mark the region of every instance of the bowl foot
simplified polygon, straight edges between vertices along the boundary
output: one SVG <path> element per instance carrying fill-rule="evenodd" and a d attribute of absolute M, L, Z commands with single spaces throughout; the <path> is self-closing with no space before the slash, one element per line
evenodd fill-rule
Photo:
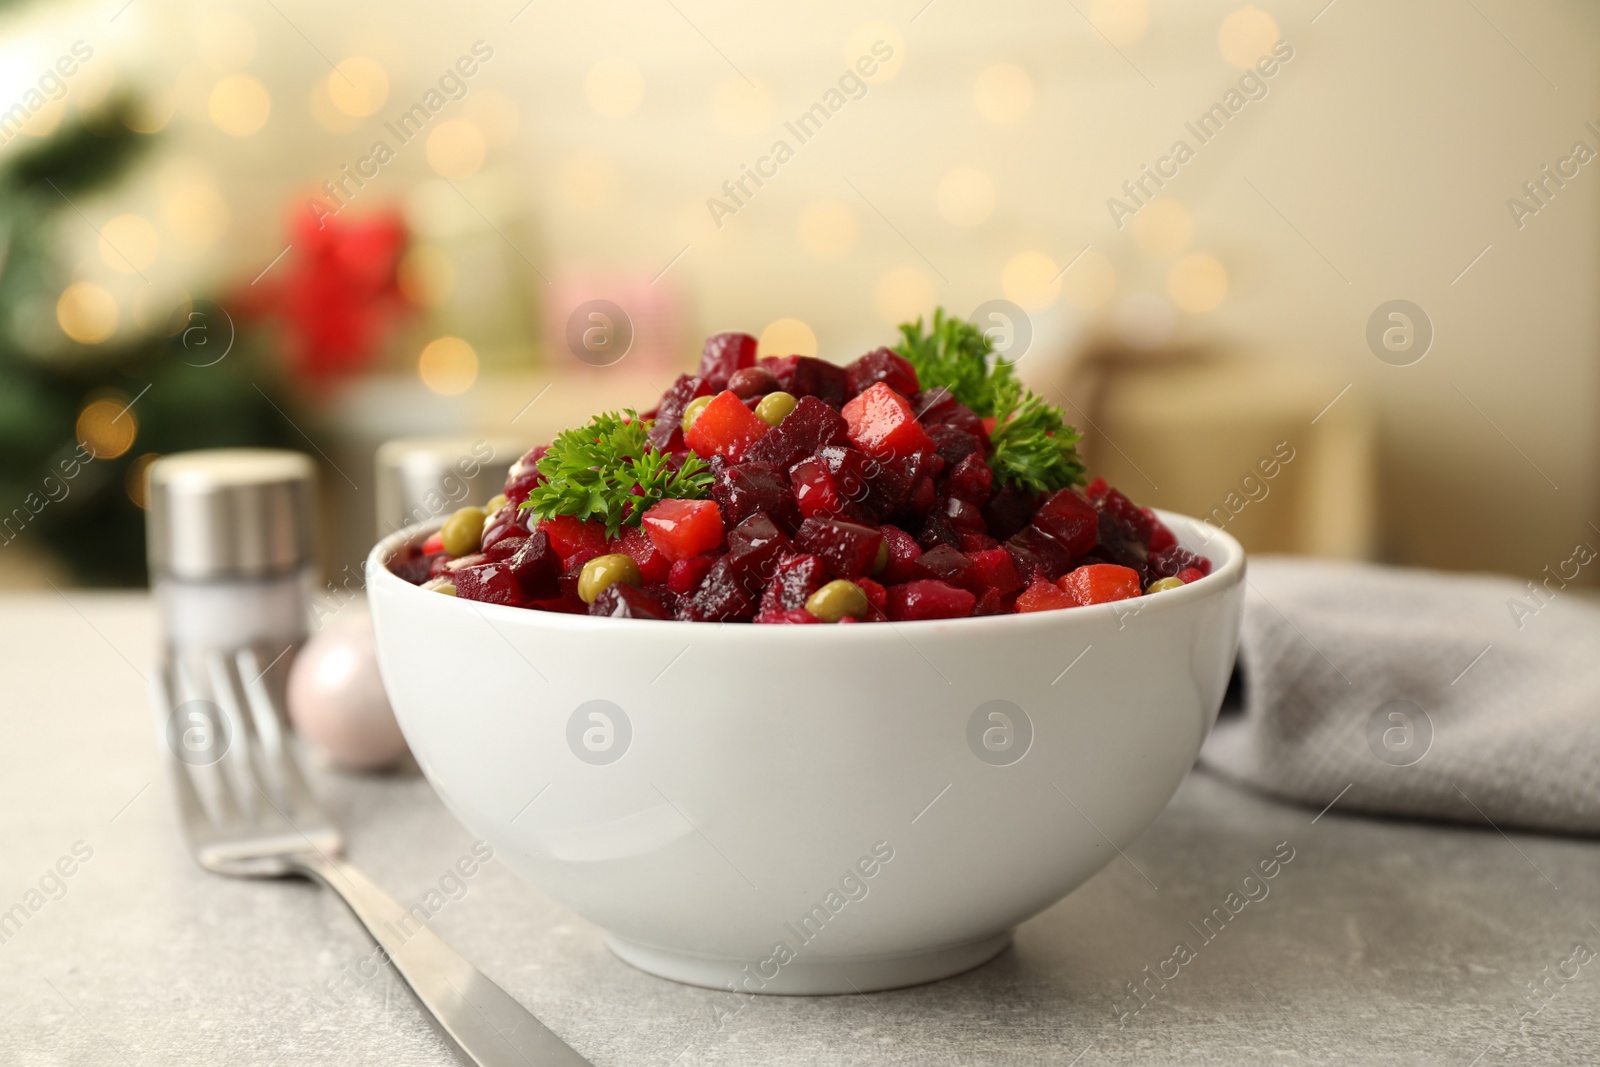
<path fill-rule="evenodd" d="M 760 974 L 758 962 L 697 956 L 646 946 L 607 933 L 606 944 L 623 961 L 650 974 L 688 984 L 727 991 L 788 995 L 820 995 L 878 991 L 915 985 L 950 977 L 988 962 L 1011 944 L 1011 930 L 982 939 L 926 952 L 890 956 L 808 960 L 803 954 L 778 968 L 776 976 L 767 979 Z"/>

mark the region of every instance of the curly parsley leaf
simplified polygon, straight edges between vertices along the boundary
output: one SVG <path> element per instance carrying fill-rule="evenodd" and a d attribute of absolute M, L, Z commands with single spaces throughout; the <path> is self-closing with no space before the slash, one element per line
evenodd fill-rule
<path fill-rule="evenodd" d="M 1001 482 L 1038 495 L 1085 482 L 1085 469 L 1075 447 L 1082 435 L 1064 420 L 1062 412 L 1020 383 L 1011 364 L 994 356 L 992 341 L 978 326 L 936 308 L 931 329 L 926 331 L 922 319 L 900 325 L 902 340 L 895 350 L 913 366 L 924 389 L 942 386 L 978 416 L 995 420 L 991 441 L 990 467 Z"/>
<path fill-rule="evenodd" d="M 521 507 L 531 509 L 541 520 L 567 514 L 582 521 L 603 520 L 608 537 L 617 537 L 623 525 L 639 526 L 643 513 L 665 498 L 698 499 L 707 496 L 713 479 L 708 466 L 691 452 L 679 465 L 671 456 L 652 447 L 647 434 L 650 424 L 630 408 L 622 413 L 610 412 L 597 415 L 585 426 L 560 432 L 537 467 L 544 480 L 532 490 Z"/>

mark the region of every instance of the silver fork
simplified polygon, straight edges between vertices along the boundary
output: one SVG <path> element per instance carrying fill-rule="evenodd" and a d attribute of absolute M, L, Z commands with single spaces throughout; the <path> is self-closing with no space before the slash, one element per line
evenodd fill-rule
<path fill-rule="evenodd" d="M 498 986 L 469 963 L 342 856 L 344 839 L 318 806 L 299 769 L 280 712 L 281 689 L 262 679 L 271 664 L 260 649 L 247 648 L 228 653 L 190 654 L 163 662 L 152 683 L 157 722 L 187 841 L 197 862 L 208 871 L 231 876 L 265 878 L 298 876 L 321 882 L 344 900 L 421 1003 L 442 1036 L 467 1063 L 484 1067 L 593 1067 Z"/>

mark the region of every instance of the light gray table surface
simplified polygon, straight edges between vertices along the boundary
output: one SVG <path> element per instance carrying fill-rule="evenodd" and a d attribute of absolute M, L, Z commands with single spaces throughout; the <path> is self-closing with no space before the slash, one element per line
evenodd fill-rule
<path fill-rule="evenodd" d="M 686 1064 L 1402 1064 L 1600 1063 L 1600 962 L 1573 948 L 1600 949 L 1600 842 L 1353 817 L 1280 805 L 1196 771 L 1149 830 L 1083 888 L 1018 929 L 1015 946 L 989 965 L 941 983 L 869 996 L 758 999 L 729 1020 L 724 995 L 653 978 L 614 959 L 595 928 L 491 862 L 432 921 L 438 932 L 598 1066 Z M 144 596 L 74 593 L 0 597 L 0 913 L 21 902 L 61 857 L 93 851 L 0 946 L 0 1065 L 447 1065 L 455 1062 L 392 976 L 382 972 L 341 1003 L 326 986 L 371 951 L 363 933 L 333 895 L 301 882 L 248 883 L 207 875 L 191 863 L 178 838 L 141 677 L 153 655 L 152 613 Z M 314 783 L 350 837 L 352 858 L 403 902 L 420 899 L 471 845 L 471 838 L 416 775 L 354 778 L 319 773 Z M 1209 943 L 1191 929 L 1282 841 L 1295 859 Z M 1196 956 L 1135 1015 L 1125 987 L 1168 958 L 1181 939 Z"/>

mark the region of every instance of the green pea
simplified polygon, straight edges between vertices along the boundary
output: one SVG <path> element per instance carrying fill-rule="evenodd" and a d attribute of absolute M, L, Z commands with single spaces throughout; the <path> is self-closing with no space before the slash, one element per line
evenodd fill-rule
<path fill-rule="evenodd" d="M 1166 577 L 1153 582 L 1146 588 L 1147 595 L 1173 589 L 1182 588 L 1185 584 L 1182 580 L 1176 577 Z"/>
<path fill-rule="evenodd" d="M 484 509 L 487 515 L 492 515 L 508 503 L 508 498 L 503 494 L 498 494 L 489 500 Z"/>
<path fill-rule="evenodd" d="M 486 517 L 484 509 L 470 506 L 459 509 L 445 522 L 441 530 L 443 548 L 452 557 L 459 557 L 475 552 L 480 548 Z"/>
<path fill-rule="evenodd" d="M 825 622 L 834 623 L 847 616 L 860 618 L 868 613 L 870 605 L 866 593 L 856 583 L 845 580 L 834 580 L 822 586 L 808 598 L 805 606 L 807 611 Z"/>
<path fill-rule="evenodd" d="M 592 604 L 602 592 L 619 582 L 634 586 L 642 585 L 642 575 L 636 560 L 625 554 L 617 553 L 595 557 L 584 564 L 579 576 L 578 591 L 581 601 Z"/>
<path fill-rule="evenodd" d="M 786 392 L 779 391 L 768 394 L 761 399 L 755 409 L 755 415 L 770 426 L 776 427 L 796 408 L 798 401 L 794 396 Z"/>
<path fill-rule="evenodd" d="M 693 423 L 710 403 L 713 398 L 708 396 L 692 399 L 685 409 L 682 420 L 682 429 L 686 434 Z"/>
<path fill-rule="evenodd" d="M 457 595 L 456 586 L 452 583 L 447 581 L 439 580 L 436 584 L 430 583 L 424 587 L 432 591 L 453 597 Z"/>

